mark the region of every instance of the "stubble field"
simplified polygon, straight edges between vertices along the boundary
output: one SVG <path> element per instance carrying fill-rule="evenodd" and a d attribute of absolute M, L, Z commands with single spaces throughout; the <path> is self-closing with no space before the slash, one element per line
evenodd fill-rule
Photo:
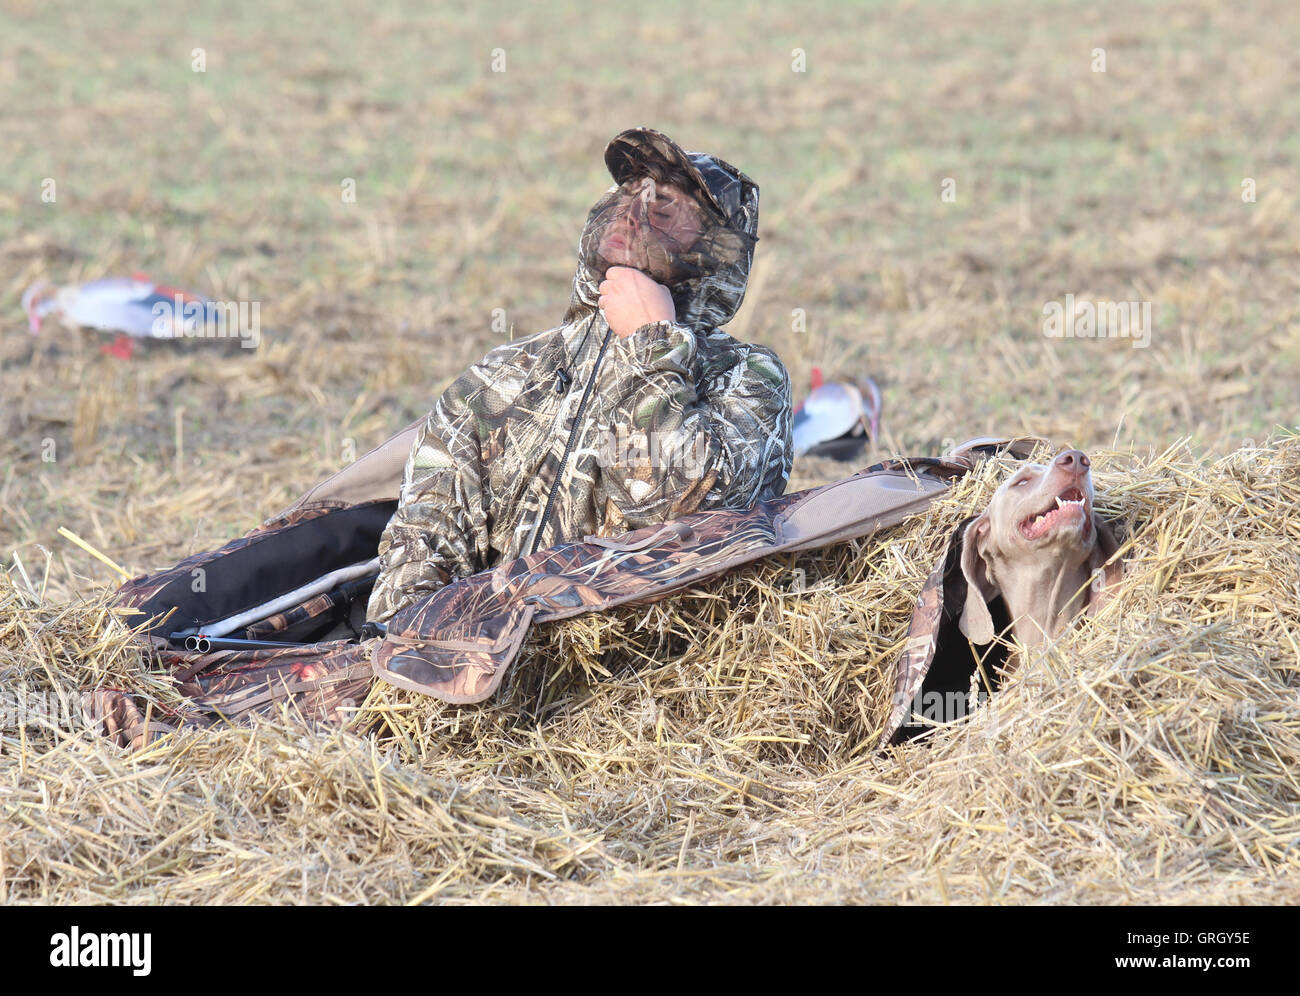
<path fill-rule="evenodd" d="M 167 695 L 105 623 L 103 600 L 121 578 L 58 533 L 62 526 L 137 575 L 238 536 L 427 410 L 454 376 L 503 338 L 555 326 L 565 310 L 584 213 L 608 184 L 600 152 L 617 131 L 643 123 L 741 166 L 762 188 L 760 244 L 745 306 L 729 331 L 781 353 L 800 397 L 815 365 L 829 376 L 874 376 L 886 398 L 881 455 L 931 454 L 964 437 L 1034 433 L 1094 454 L 1102 506 L 1127 524 L 1131 569 L 1115 609 L 1073 632 L 999 702 L 997 719 L 946 730 L 929 746 L 876 755 L 867 729 L 943 531 L 987 498 L 1002 465 L 967 482 L 931 514 L 885 537 L 762 567 L 666 604 L 553 626 L 530 643 L 516 680 L 484 707 L 448 707 L 381 689 L 366 704 L 385 734 L 304 732 L 291 718 L 170 738 L 132 757 L 77 726 L 0 728 L 0 902 L 161 902 L 1295 902 L 1300 858 L 1299 515 L 1299 321 L 1300 59 L 1290 42 L 1300 22 L 1291 4 L 823 4 L 795 13 L 778 5 L 662 4 L 644 21 L 590 5 L 438 12 L 421 5 L 204 5 L 169 19 L 145 4 L 10 3 L 0 8 L 0 677 L 0 689 L 86 688 L 128 681 Z M 223 300 L 260 303 L 260 348 L 201 341 L 148 344 L 127 361 L 101 352 L 109 337 L 51 326 L 31 337 L 18 298 L 39 277 L 62 283 L 136 271 Z M 1151 341 L 1045 337 L 1044 307 L 1065 300 L 1150 302 Z M 789 491 L 848 476 L 856 466 L 797 461 Z"/>

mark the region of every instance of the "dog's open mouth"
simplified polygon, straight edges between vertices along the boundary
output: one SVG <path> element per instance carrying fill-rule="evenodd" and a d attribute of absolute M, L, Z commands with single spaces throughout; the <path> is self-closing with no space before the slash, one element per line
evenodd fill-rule
<path fill-rule="evenodd" d="M 1085 494 L 1078 487 L 1070 487 L 1057 495 L 1052 504 L 1040 511 L 1024 518 L 1018 526 L 1022 534 L 1028 540 L 1040 539 L 1062 527 L 1069 525 L 1080 529 L 1085 540 L 1093 529 Z"/>

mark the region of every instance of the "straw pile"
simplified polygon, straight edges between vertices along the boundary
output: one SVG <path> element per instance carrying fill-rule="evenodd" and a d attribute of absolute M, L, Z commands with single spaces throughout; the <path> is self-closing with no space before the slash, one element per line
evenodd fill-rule
<path fill-rule="evenodd" d="M 925 513 L 882 535 L 812 554 L 772 559 L 668 600 L 539 628 L 495 700 L 476 707 L 454 707 L 378 685 L 362 707 L 363 734 L 308 730 L 288 715 L 242 727 L 181 733 L 133 756 L 114 749 L 75 718 L 0 729 L 0 902 L 894 902 L 1275 903 L 1300 899 L 1300 558 L 1300 437 L 1282 437 L 1214 459 L 1177 447 L 1158 455 L 1092 453 L 1101 509 L 1126 538 L 1129 569 L 1117 598 L 1095 619 L 1082 621 L 968 720 L 938 732 L 927 745 L 875 751 L 912 602 L 955 523 L 985 502 L 1010 463 L 988 464 Z M 0 580 L 0 688 L 38 692 L 127 685 L 163 701 L 172 693 L 109 625 L 103 601 L 41 605 L 39 581 L 14 570 Z"/>

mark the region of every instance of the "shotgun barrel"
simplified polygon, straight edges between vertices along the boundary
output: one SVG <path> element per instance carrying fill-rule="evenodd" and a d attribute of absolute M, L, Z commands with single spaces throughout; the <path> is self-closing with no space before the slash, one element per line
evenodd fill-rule
<path fill-rule="evenodd" d="M 192 652 L 205 653 L 228 650 L 282 649 L 286 648 L 312 646 L 312 644 L 263 640 L 251 640 L 221 637 L 211 637 L 200 634 L 171 633 L 168 638 L 172 643 Z"/>

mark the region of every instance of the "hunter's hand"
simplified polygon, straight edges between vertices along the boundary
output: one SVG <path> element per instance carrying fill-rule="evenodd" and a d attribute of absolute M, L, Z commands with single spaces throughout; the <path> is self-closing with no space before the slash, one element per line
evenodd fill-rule
<path fill-rule="evenodd" d="M 644 325 L 658 321 L 674 321 L 676 317 L 674 304 L 668 289 L 640 271 L 629 267 L 615 266 L 608 269 L 605 280 L 599 286 L 599 305 L 612 331 L 621 338 L 627 338 Z"/>

